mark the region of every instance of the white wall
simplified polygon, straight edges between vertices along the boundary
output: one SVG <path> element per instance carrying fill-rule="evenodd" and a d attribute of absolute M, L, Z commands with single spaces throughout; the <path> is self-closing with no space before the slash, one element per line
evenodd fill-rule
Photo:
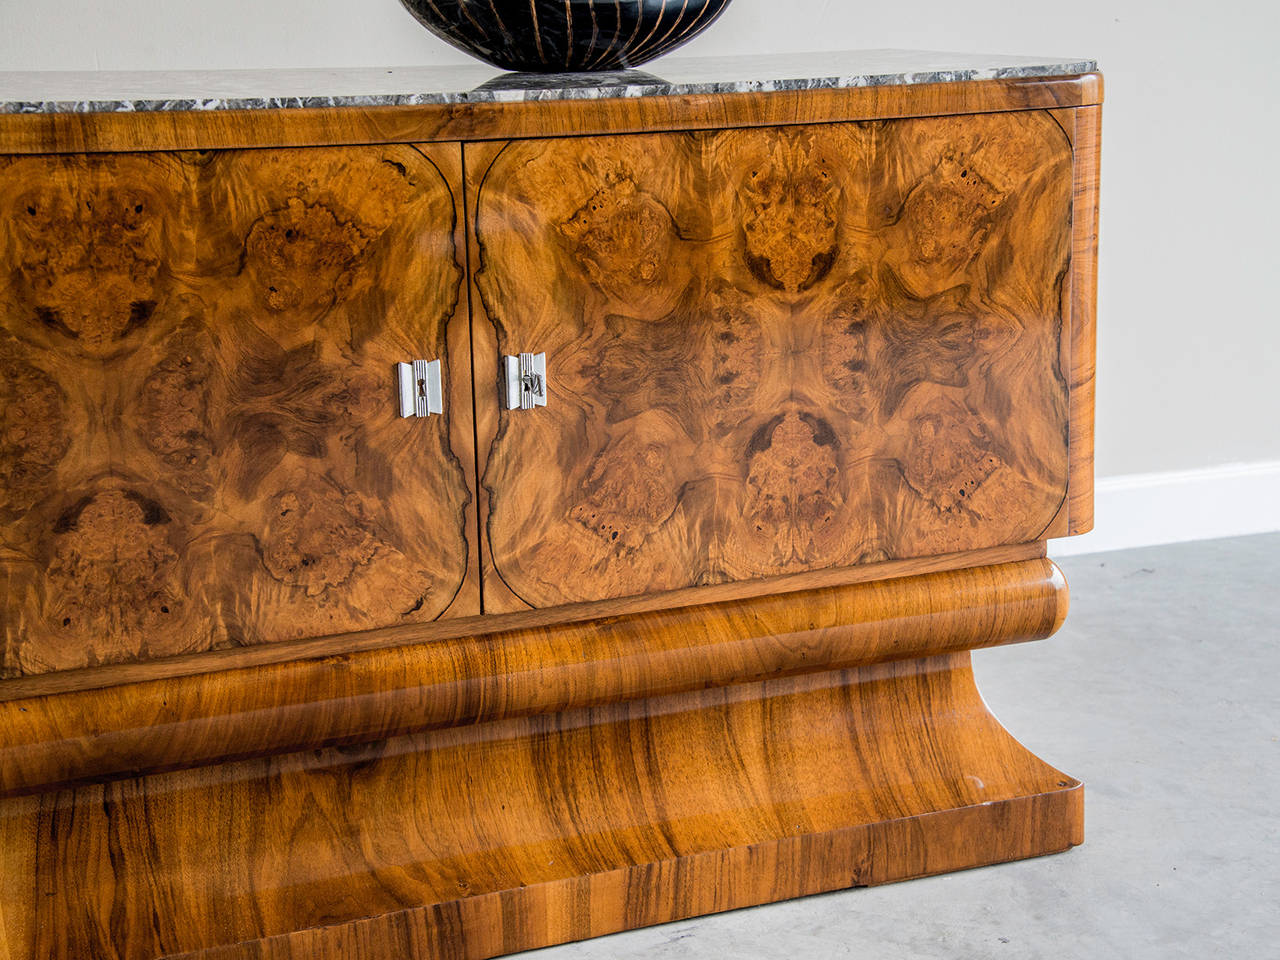
<path fill-rule="evenodd" d="M 1106 73 L 1108 98 L 1104 123 L 1098 454 L 1099 476 L 1193 469 L 1231 462 L 1280 461 L 1280 322 L 1275 285 L 1280 266 L 1280 177 L 1273 172 L 1280 152 L 1280 74 L 1275 47 L 1280 31 L 1280 3 L 1231 0 L 1210 4 L 1180 0 L 1079 0 L 1071 5 L 1019 4 L 1004 0 L 920 0 L 891 3 L 845 0 L 736 0 L 717 25 L 674 56 L 893 47 L 1097 57 Z M 114 0 L 110 3 L 58 0 L 0 0 L 0 69 L 135 69 L 438 64 L 467 62 L 465 57 L 431 37 L 393 0 L 223 0 L 198 4 L 160 0 Z"/>

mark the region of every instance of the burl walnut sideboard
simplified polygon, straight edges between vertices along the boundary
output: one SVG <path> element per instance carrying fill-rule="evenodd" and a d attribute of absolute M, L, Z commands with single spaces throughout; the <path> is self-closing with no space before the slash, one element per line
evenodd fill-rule
<path fill-rule="evenodd" d="M 0 959 L 5 960 L 352 960 L 469 960 L 737 907 L 1062 851 L 1082 841 L 1082 785 L 1024 749 L 987 711 L 970 675 L 970 649 L 1049 637 L 1064 620 L 1068 590 L 1044 543 L 1091 527 L 1097 176 L 1102 83 L 1093 63 L 877 52 L 781 61 L 669 62 L 651 73 L 496 79 L 487 68 L 206 75 L 0 75 Z"/>

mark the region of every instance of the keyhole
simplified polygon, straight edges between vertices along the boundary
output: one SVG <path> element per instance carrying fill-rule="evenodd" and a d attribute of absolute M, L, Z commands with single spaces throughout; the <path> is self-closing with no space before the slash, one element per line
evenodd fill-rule
<path fill-rule="evenodd" d="M 418 379 L 417 383 L 418 385 L 418 395 L 425 398 L 427 396 L 426 392 L 426 388 L 425 379 Z"/>

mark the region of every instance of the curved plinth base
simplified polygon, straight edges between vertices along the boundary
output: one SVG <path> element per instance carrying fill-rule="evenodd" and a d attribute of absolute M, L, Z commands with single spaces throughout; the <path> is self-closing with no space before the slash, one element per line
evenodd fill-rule
<path fill-rule="evenodd" d="M 329 639 L 297 661 L 19 697 L 0 702 L 0 794 L 37 793 L 80 782 L 400 736 L 807 673 L 854 668 L 882 661 L 918 658 L 1046 637 L 1056 631 L 1066 613 L 1068 592 L 1060 570 L 1042 558 L 664 609 L 542 623 L 519 615 L 470 621 L 478 630 L 449 637 L 422 637 L 400 646 L 361 648 L 359 637 Z"/>
<path fill-rule="evenodd" d="M 364 747 L 313 752 L 141 778 L 10 800 L 0 807 L 0 890 L 9 932 L 9 960 L 180 957 L 205 960 L 353 960 L 368 958 L 481 958 L 703 914 L 858 885 L 875 884 L 1061 851 L 1082 841 L 1082 787 L 1027 752 L 987 711 L 974 685 L 966 652 L 751 683 L 431 732 Z"/>

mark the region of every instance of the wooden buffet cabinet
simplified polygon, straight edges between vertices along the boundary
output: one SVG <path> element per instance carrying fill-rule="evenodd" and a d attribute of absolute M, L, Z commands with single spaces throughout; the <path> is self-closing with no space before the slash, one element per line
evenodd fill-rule
<path fill-rule="evenodd" d="M 0 959 L 481 958 L 729 908 L 1066 850 L 1082 840 L 1082 786 L 1024 750 L 987 712 L 970 676 L 970 649 L 1049 636 L 1066 616 L 1067 588 L 1044 543 L 1091 527 L 1094 318 L 1100 77 L 1091 68 L 752 93 L 666 89 L 597 99 L 507 98 L 332 106 L 0 112 L 0 578 Z M 401 417 L 394 371 L 411 360 L 440 360 L 442 414 Z M 507 356 L 545 354 L 546 378 L 522 383 L 544 403 L 508 409 Z"/>

